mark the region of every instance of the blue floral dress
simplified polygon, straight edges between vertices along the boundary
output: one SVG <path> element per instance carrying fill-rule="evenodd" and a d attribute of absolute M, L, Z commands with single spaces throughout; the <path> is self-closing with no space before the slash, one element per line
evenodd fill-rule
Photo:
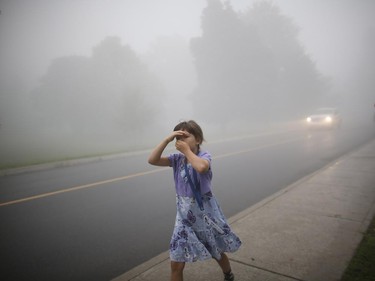
<path fill-rule="evenodd" d="M 202 195 L 202 199 L 204 210 L 201 210 L 194 196 L 184 196 L 177 194 L 176 197 L 177 212 L 175 224 L 170 244 L 170 260 L 178 262 L 194 262 L 198 260 L 204 260 L 212 258 L 219 260 L 222 252 L 235 252 L 240 247 L 241 243 L 240 239 L 233 233 L 214 195 L 210 191 Z M 179 169 L 176 171 L 181 177 L 185 177 L 185 171 L 180 162 L 182 158 L 180 156 L 178 160 L 172 167 Z M 192 167 L 188 165 L 190 175 Z"/>

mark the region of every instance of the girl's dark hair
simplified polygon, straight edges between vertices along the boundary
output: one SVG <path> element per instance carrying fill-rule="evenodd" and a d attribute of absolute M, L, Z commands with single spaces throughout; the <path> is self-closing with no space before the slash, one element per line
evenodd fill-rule
<path fill-rule="evenodd" d="M 188 132 L 193 135 L 200 143 L 201 144 L 204 140 L 203 132 L 200 126 L 193 120 L 188 120 L 190 121 L 183 121 L 176 125 L 174 129 L 174 131 L 184 130 Z"/>

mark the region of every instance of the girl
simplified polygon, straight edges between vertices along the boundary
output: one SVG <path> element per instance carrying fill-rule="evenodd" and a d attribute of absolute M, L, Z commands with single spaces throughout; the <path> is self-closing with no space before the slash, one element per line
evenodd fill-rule
<path fill-rule="evenodd" d="M 172 166 L 176 192 L 177 212 L 175 225 L 170 244 L 171 274 L 171 281 L 178 281 L 183 280 L 183 270 L 186 262 L 193 262 L 213 258 L 217 261 L 224 274 L 224 280 L 234 280 L 229 260 L 225 252 L 234 252 L 240 247 L 241 241 L 231 230 L 211 190 L 212 171 L 211 166 L 211 155 L 207 152 L 199 150 L 204 139 L 203 133 L 199 125 L 195 121 L 180 122 L 174 129 L 173 133 L 164 139 L 151 153 L 148 160 L 149 164 L 160 166 Z M 176 138 L 175 148 L 181 153 L 172 154 L 168 157 L 162 157 L 163 150 Z"/>

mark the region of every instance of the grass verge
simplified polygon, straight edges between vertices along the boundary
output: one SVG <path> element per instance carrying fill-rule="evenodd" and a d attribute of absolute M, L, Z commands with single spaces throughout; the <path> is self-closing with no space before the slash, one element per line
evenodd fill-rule
<path fill-rule="evenodd" d="M 342 281 L 375 281 L 375 217 L 374 217 L 365 234 L 360 244 L 357 249 L 355 254 L 345 272 L 341 280 Z"/>

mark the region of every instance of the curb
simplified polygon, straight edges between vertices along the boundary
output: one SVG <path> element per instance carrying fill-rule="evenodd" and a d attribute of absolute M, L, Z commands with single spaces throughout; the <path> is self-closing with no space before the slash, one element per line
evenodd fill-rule
<path fill-rule="evenodd" d="M 350 157 L 359 150 L 364 148 L 370 145 L 373 140 L 372 140 L 367 143 L 356 149 L 334 160 L 323 167 L 315 171 L 291 184 L 279 191 L 265 198 L 259 202 L 240 212 L 229 218 L 228 221 L 229 224 L 233 224 L 238 221 L 270 203 L 271 202 L 279 197 L 284 195 L 308 180 L 313 177 L 325 170 Z M 111 280 L 118 281 L 132 280 L 146 271 L 152 268 L 169 259 L 169 252 L 168 250 L 155 257 L 139 265 L 119 276 Z M 371 211 L 367 214 L 366 219 L 362 222 L 361 226 L 361 230 L 366 230 L 371 220 L 375 213 L 375 200 L 374 202 Z M 235 262 L 237 261 L 230 258 L 230 260 Z"/>

